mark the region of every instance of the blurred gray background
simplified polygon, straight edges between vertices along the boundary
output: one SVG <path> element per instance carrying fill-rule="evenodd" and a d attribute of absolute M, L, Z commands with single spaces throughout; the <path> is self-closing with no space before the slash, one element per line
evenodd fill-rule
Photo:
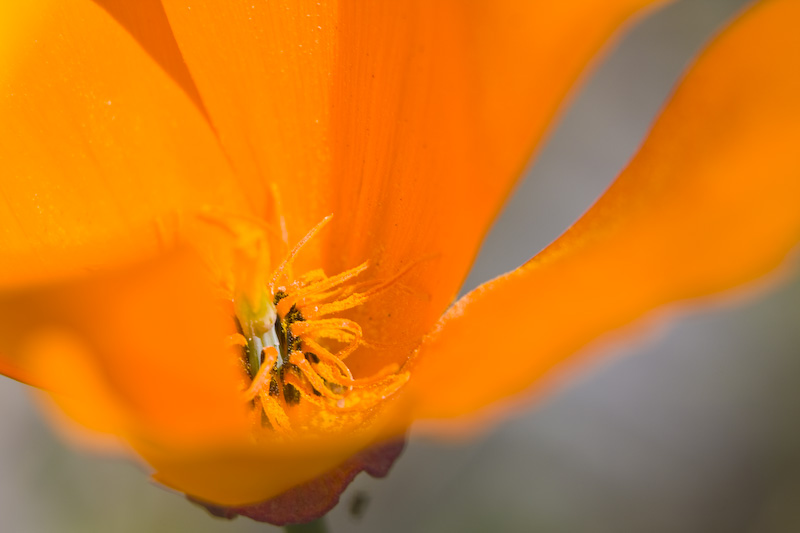
<path fill-rule="evenodd" d="M 467 444 L 444 446 L 414 437 L 387 480 L 359 477 L 329 517 L 331 532 L 370 532 L 771 533 L 800 531 L 800 432 L 796 431 L 800 398 L 800 282 L 796 278 L 760 298 L 729 308 L 682 318 L 644 345 L 614 350 L 533 407 Z M 688 0 L 669 6 L 630 30 L 580 91 L 488 238 L 464 290 L 517 266 L 558 236 L 607 186 L 632 155 L 673 84 L 695 52 L 725 20 L 747 2 L 743 0 Z M 247 532 L 280 530 L 241 518 L 231 522 L 215 520 L 179 497 L 157 488 L 133 465 L 74 452 L 58 441 L 30 403 L 24 386 L 0 379 L 0 529 L 4 532 Z M 363 512 L 357 517 L 351 510 L 360 501 Z"/>

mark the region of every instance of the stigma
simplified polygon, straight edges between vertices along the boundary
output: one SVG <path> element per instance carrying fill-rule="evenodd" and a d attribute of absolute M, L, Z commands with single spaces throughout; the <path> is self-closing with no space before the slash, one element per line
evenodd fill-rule
<path fill-rule="evenodd" d="M 344 414 L 365 413 L 397 392 L 408 380 L 409 375 L 396 364 L 388 365 L 371 377 L 356 379 L 345 361 L 365 343 L 362 330 L 357 322 L 341 316 L 342 312 L 359 306 L 397 281 L 407 269 L 386 280 L 357 281 L 359 277 L 370 265 L 366 262 L 330 277 L 320 268 L 295 277 L 293 265 L 295 258 L 305 244 L 323 228 L 332 217 L 328 216 L 316 226 L 291 250 L 286 258 L 274 271 L 266 286 L 256 291 L 243 291 L 234 297 L 235 321 L 238 332 L 230 339 L 239 349 L 243 371 L 249 380 L 249 384 L 243 393 L 245 402 L 251 406 L 259 425 L 281 434 L 289 434 L 298 429 L 326 429 Z"/>

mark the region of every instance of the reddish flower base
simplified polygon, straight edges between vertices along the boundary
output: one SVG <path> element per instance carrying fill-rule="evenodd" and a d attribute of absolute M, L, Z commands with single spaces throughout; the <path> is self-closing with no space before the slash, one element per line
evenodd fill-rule
<path fill-rule="evenodd" d="M 385 477 L 405 446 L 405 440 L 401 439 L 370 448 L 354 456 L 333 470 L 302 485 L 293 488 L 267 501 L 242 507 L 226 507 L 203 503 L 191 497 L 187 499 L 204 507 L 213 515 L 221 518 L 232 519 L 239 515 L 246 516 L 254 520 L 279 526 L 306 523 L 323 516 L 339 502 L 340 495 L 358 474 L 363 471 L 376 478 Z"/>

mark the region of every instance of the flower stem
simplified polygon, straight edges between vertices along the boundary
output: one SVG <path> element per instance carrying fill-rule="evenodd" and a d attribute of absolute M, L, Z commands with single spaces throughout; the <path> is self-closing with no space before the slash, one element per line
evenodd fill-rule
<path fill-rule="evenodd" d="M 318 519 L 304 524 L 285 525 L 284 528 L 286 533 L 326 533 L 327 529 L 323 517 Z"/>

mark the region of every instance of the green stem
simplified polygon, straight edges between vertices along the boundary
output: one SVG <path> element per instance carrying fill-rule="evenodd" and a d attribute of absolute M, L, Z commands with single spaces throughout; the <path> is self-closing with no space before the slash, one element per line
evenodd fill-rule
<path fill-rule="evenodd" d="M 284 529 L 286 533 L 326 533 L 327 529 L 323 518 L 320 518 L 311 522 L 303 524 L 285 525 Z"/>

